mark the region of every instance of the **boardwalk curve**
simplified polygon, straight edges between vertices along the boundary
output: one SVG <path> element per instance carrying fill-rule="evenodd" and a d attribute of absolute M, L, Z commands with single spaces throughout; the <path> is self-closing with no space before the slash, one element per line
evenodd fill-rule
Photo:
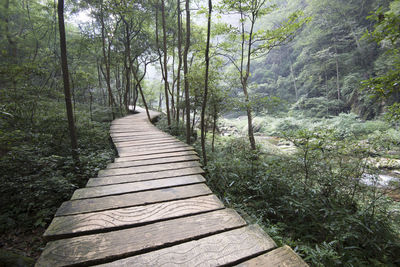
<path fill-rule="evenodd" d="M 225 208 L 223 204 L 206 185 L 199 159 L 193 148 L 154 127 L 148 120 L 145 111 L 137 113 L 113 121 L 110 131 L 111 136 L 120 156 L 104 170 L 100 171 L 98 177 L 89 180 L 86 187 L 76 190 L 71 199 L 62 204 L 44 235 L 49 242 L 35 266 L 90 266 L 94 265 L 109 266 L 213 266 L 228 265 L 253 266 L 307 266 L 302 259 L 287 246 L 277 248 L 275 242 L 257 225 L 249 225 L 233 210 Z M 150 112 L 152 118 L 158 117 L 158 113 Z"/>

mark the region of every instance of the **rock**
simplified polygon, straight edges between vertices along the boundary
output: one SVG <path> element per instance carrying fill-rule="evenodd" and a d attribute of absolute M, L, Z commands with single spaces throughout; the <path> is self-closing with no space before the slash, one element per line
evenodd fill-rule
<path fill-rule="evenodd" d="M 13 253 L 3 249 L 1 249 L 0 252 L 0 267 L 29 267 L 34 266 L 35 262 L 35 260 L 31 258 L 16 254 Z"/>
<path fill-rule="evenodd" d="M 400 169 L 400 160 L 396 159 L 384 158 L 375 158 L 369 157 L 367 160 L 368 166 L 369 164 L 372 168 L 373 167 L 380 169 Z"/>

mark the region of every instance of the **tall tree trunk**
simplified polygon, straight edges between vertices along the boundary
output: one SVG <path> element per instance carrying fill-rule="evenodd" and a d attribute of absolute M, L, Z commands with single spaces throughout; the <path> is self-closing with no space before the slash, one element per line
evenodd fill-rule
<path fill-rule="evenodd" d="M 60 39 L 61 61 L 61 66 L 63 75 L 64 91 L 66 107 L 68 123 L 70 135 L 71 142 L 72 156 L 76 164 L 79 162 L 78 148 L 77 139 L 74 120 L 71 98 L 68 67 L 67 56 L 66 39 L 65 35 L 64 14 L 63 15 L 64 9 L 64 0 L 58 0 L 58 16 Z"/>
<path fill-rule="evenodd" d="M 297 87 L 296 80 L 293 69 L 292 62 L 290 59 L 290 70 L 293 83 L 294 84 L 295 96 L 296 102 L 298 99 L 298 91 Z"/>
<path fill-rule="evenodd" d="M 124 61 L 125 73 L 126 82 L 125 82 L 124 103 L 125 108 L 126 112 L 129 112 L 129 104 L 128 97 L 130 93 L 131 88 L 130 84 L 131 80 L 130 74 L 131 72 L 130 65 L 131 67 L 130 56 L 131 52 L 130 41 L 130 37 L 129 26 L 126 20 L 123 17 L 123 21 L 125 25 L 126 42 L 125 43 L 125 57 Z"/>
<path fill-rule="evenodd" d="M 202 105 L 201 118 L 201 143 L 203 159 L 204 166 L 208 165 L 207 164 L 207 158 L 205 144 L 205 138 L 206 140 L 205 131 L 206 131 L 205 126 L 205 114 L 207 105 L 208 89 L 209 63 L 210 59 L 209 56 L 210 38 L 211 24 L 212 4 L 212 0 L 208 0 L 208 15 L 207 36 L 207 40 L 205 54 L 205 60 L 206 64 L 205 75 L 204 92 Z"/>
<path fill-rule="evenodd" d="M 337 49 L 336 45 L 334 46 L 335 50 L 335 55 L 336 71 L 336 79 L 337 91 L 337 95 L 339 101 L 341 97 L 340 83 L 339 70 L 339 65 Z"/>
<path fill-rule="evenodd" d="M 179 104 L 180 96 L 181 74 L 182 62 L 182 30 L 181 15 L 180 0 L 178 0 L 177 7 L 177 11 L 178 35 L 178 61 L 177 78 L 177 82 L 176 103 L 176 110 L 177 112 L 176 117 L 176 121 L 179 125 L 180 108 Z"/>
<path fill-rule="evenodd" d="M 161 0 L 162 6 L 162 20 L 163 40 L 163 54 L 164 59 L 163 61 L 164 73 L 165 99 L 167 114 L 168 126 L 171 126 L 171 118 L 169 104 L 169 88 L 168 77 L 167 56 L 167 40 L 166 29 L 165 8 L 165 1 Z"/>
<path fill-rule="evenodd" d="M 183 57 L 184 65 L 184 76 L 185 92 L 185 96 L 186 118 L 186 140 L 187 144 L 190 144 L 190 134 L 191 130 L 190 123 L 190 109 L 189 90 L 188 69 L 188 55 L 190 44 L 190 6 L 189 1 L 191 0 L 186 0 L 185 9 L 186 7 L 186 40 L 184 52 L 184 59 Z"/>
<path fill-rule="evenodd" d="M 106 43 L 105 30 L 104 17 L 103 8 L 103 4 L 101 1 L 101 10 L 100 19 L 101 27 L 102 45 L 102 49 L 104 61 L 106 69 L 106 73 L 103 72 L 106 82 L 109 99 L 109 106 L 111 107 L 113 120 L 115 119 L 114 106 L 116 106 L 116 103 L 112 93 L 111 84 L 110 63 L 110 50 L 111 46 L 112 45 L 108 44 L 108 51 L 106 51 Z"/>
<path fill-rule="evenodd" d="M 241 22 L 241 36 L 242 40 L 241 49 L 241 63 L 240 67 L 241 73 L 240 73 L 243 92 L 244 92 L 248 122 L 248 135 L 252 151 L 256 149 L 256 145 L 254 136 L 252 118 L 252 111 L 251 104 L 249 100 L 249 96 L 247 88 L 248 84 L 248 80 L 250 73 L 251 56 L 252 38 L 253 30 L 255 21 L 254 14 L 252 19 L 250 32 L 249 35 L 247 54 L 247 61 L 245 69 L 244 64 L 245 56 L 244 58 L 245 48 L 245 34 L 244 23 L 245 19 L 241 13 L 242 24 Z M 245 73 L 243 74 L 244 69 Z"/>

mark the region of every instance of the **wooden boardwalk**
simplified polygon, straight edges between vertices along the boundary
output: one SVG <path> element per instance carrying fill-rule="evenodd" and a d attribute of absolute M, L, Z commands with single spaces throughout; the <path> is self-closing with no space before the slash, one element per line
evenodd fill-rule
<path fill-rule="evenodd" d="M 160 131 L 149 122 L 145 112 L 114 120 L 111 127 L 111 135 L 120 156 L 105 169 L 99 172 L 98 178 L 93 178 L 88 181 L 86 188 L 76 190 L 71 199 L 61 205 L 44 235 L 49 241 L 35 266 L 90 266 L 94 265 L 109 266 L 213 266 L 228 265 L 251 266 L 308 266 L 288 246 L 277 248 L 274 241 L 256 225 L 249 225 L 233 210 L 227 209 L 206 185 L 198 157 L 193 148 Z M 152 113 L 153 118 L 158 114 Z"/>

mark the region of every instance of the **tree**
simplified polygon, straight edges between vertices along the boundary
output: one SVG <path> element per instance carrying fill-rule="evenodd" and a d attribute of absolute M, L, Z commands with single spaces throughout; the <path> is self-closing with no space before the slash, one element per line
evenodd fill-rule
<path fill-rule="evenodd" d="M 186 0 L 185 6 L 186 12 L 186 40 L 185 44 L 183 62 L 184 60 L 184 79 L 185 93 L 186 125 L 186 141 L 189 145 L 191 143 L 190 136 L 191 136 L 190 119 L 190 103 L 189 94 L 190 88 L 189 90 L 188 68 L 188 56 L 190 44 L 190 0 Z"/>
<path fill-rule="evenodd" d="M 381 8 L 367 18 L 375 22 L 374 30 L 371 32 L 367 32 L 366 37 L 382 46 L 386 47 L 386 54 L 390 56 L 391 62 L 389 60 L 389 68 L 382 72 L 377 76 L 373 77 L 368 80 L 364 81 L 363 88 L 366 89 L 376 97 L 389 101 L 391 104 L 388 109 L 388 118 L 393 121 L 400 121 L 400 58 L 399 54 L 400 50 L 400 33 L 399 29 L 400 21 L 400 0 L 394 0 L 390 5 L 390 11 L 383 13 Z"/>
<path fill-rule="evenodd" d="M 309 18 L 302 18 L 302 12 L 295 12 L 290 15 L 288 19 L 275 29 L 267 30 L 261 29 L 256 31 L 255 27 L 258 20 L 263 16 L 269 14 L 276 9 L 276 5 L 271 5 L 267 6 L 267 0 L 223 0 L 220 7 L 222 11 L 232 14 L 238 14 L 240 18 L 239 26 L 235 27 L 230 26 L 229 38 L 229 42 L 240 43 L 239 48 L 233 47 L 229 44 L 224 45 L 226 50 L 225 54 L 239 73 L 242 90 L 244 94 L 244 98 L 248 121 L 248 136 L 252 150 L 256 150 L 256 144 L 254 136 L 252 119 L 252 108 L 249 95 L 248 85 L 250 74 L 251 63 L 253 58 L 268 54 L 273 48 L 283 44 L 291 40 L 296 32 Z M 239 50 L 239 54 L 238 58 L 230 55 L 235 54 L 235 50 Z"/>
<path fill-rule="evenodd" d="M 61 66 L 63 75 L 64 91 L 68 123 L 70 135 L 71 143 L 72 154 L 73 158 L 76 163 L 79 161 L 77 140 L 75 126 L 71 98 L 68 67 L 66 41 L 64 19 L 64 0 L 58 0 L 58 14 L 59 32 L 60 38 L 61 60 Z"/>
<path fill-rule="evenodd" d="M 202 104 L 201 119 L 201 142 L 203 159 L 204 165 L 207 165 L 207 158 L 205 146 L 205 116 L 207 104 L 208 90 L 208 85 L 209 67 L 210 59 L 209 54 L 210 46 L 211 24 L 212 4 L 212 0 L 208 0 L 208 7 L 207 28 L 207 39 L 205 53 L 205 58 L 206 68 L 205 73 L 204 92 Z"/>

